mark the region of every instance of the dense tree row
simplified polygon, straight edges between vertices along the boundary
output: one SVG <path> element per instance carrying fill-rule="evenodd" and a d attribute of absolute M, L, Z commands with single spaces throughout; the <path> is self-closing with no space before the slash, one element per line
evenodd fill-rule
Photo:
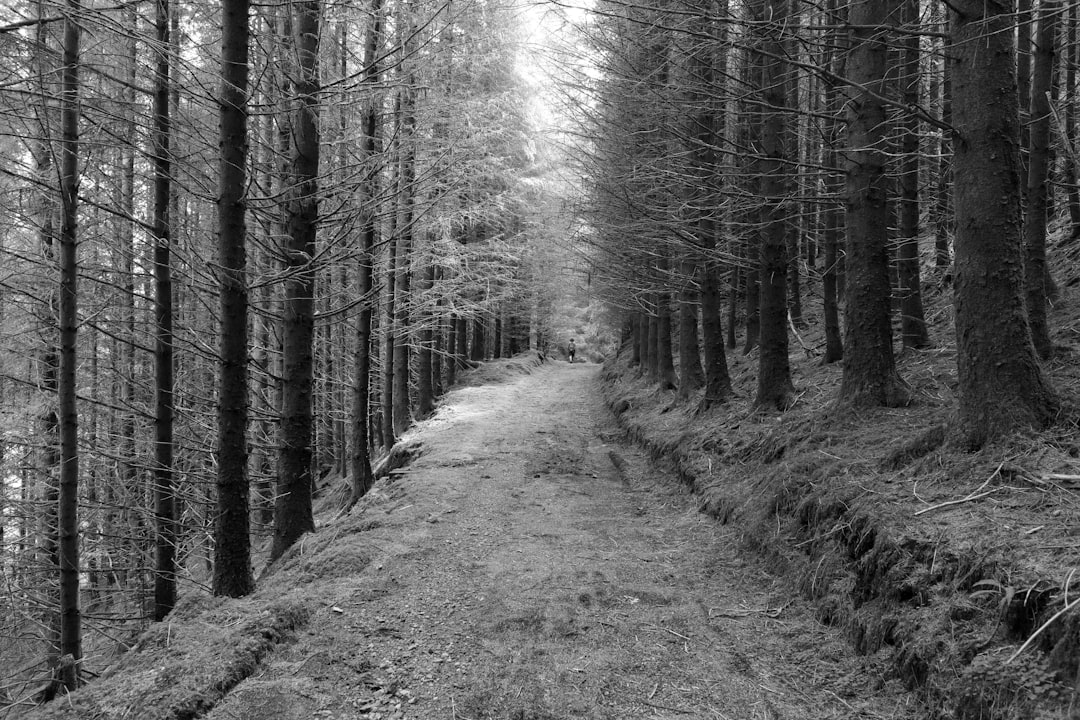
<path fill-rule="evenodd" d="M 96 648 L 121 640 L 144 621 L 164 618 L 185 591 L 238 596 L 254 589 L 252 539 L 267 538 L 271 562 L 314 526 L 311 502 L 323 476 L 350 477 L 351 491 L 337 498 L 343 508 L 354 504 L 373 484 L 373 464 L 472 362 L 518 353 L 544 339 L 539 252 L 550 231 L 535 214 L 546 204 L 545 164 L 529 121 L 529 99 L 518 76 L 515 16 L 500 0 L 431 4 L 418 0 L 380 0 L 340 6 L 316 0 L 259 5 L 240 0 L 179 5 L 169 0 L 123 4 L 71 1 L 28 4 L 29 16 L 9 7 L 0 23 L 0 167 L 0 482 L 0 633 L 5 639 L 0 705 L 42 699 L 81 682 L 84 640 Z"/>
<path fill-rule="evenodd" d="M 968 2 L 856 0 L 813 3 L 796 0 L 654 0 L 642 3 L 601 2 L 581 44 L 600 64 L 575 78 L 585 131 L 579 150 L 589 188 L 583 205 L 593 228 L 591 244 L 598 281 L 610 302 L 624 309 L 632 357 L 654 381 L 689 398 L 700 389 L 702 410 L 730 396 L 725 349 L 735 349 L 736 325 L 746 337 L 743 352 L 758 352 L 757 406 L 785 409 L 794 398 L 788 344 L 805 324 L 804 294 L 820 287 L 825 362 L 844 361 L 838 405 L 895 406 L 912 402 L 912 393 L 896 369 L 894 320 L 904 349 L 930 345 L 921 292 L 926 272 L 935 283 L 954 282 L 959 381 L 959 430 L 964 442 L 975 447 L 1016 428 L 1043 427 L 1053 419 L 1060 402 L 1040 365 L 1052 352 L 1046 322 L 1047 299 L 1055 290 L 1046 270 L 1046 229 L 1055 216 L 1076 227 L 1076 7 L 1056 0 Z"/>

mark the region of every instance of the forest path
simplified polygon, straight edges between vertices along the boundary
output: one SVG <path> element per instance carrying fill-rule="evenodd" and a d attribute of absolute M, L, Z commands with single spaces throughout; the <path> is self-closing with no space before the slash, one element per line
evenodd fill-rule
<path fill-rule="evenodd" d="M 324 603 L 296 644 L 282 648 L 263 669 L 240 685 L 208 715 L 212 718 L 379 718 L 532 720 L 662 718 L 900 718 L 914 715 L 910 699 L 855 657 L 837 633 L 814 620 L 812 607 L 740 554 L 736 532 L 699 513 L 693 496 L 620 439 L 620 432 L 599 397 L 596 365 L 551 362 L 503 384 L 462 388 L 451 393 L 438 413 L 415 431 L 424 451 L 364 513 L 373 519 L 359 536 L 367 555 L 319 595 Z M 353 540 L 341 537 L 332 564 L 349 566 Z M 312 559 L 313 579 L 328 561 Z"/>

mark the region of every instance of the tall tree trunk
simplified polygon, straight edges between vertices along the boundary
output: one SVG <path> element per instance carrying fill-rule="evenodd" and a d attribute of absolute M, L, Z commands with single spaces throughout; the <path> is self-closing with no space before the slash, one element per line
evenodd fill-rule
<path fill-rule="evenodd" d="M 842 97 L 836 82 L 826 78 L 826 111 L 828 115 L 824 128 L 827 146 L 825 150 L 825 164 L 828 169 L 824 179 L 826 202 L 823 212 L 823 233 L 824 265 L 822 278 L 824 327 L 826 346 L 823 362 L 827 364 L 843 360 L 843 345 L 839 318 L 838 287 L 839 251 L 841 229 L 841 210 L 834 199 L 841 196 L 843 183 L 838 172 L 841 124 L 839 116 L 842 108 Z M 844 75 L 845 54 L 830 46 L 828 52 L 829 58 L 826 65 L 836 78 Z M 837 24 L 841 18 L 846 22 L 846 11 L 840 19 L 839 0 L 829 0 L 827 10 L 829 23 Z"/>
<path fill-rule="evenodd" d="M 36 217 L 42 261 L 50 279 L 50 287 L 38 310 L 39 353 L 36 359 L 40 375 L 38 381 L 41 394 L 41 413 L 38 418 L 39 454 L 36 464 L 35 483 L 24 475 L 21 490 L 21 500 L 39 499 L 42 510 L 35 528 L 29 514 L 24 522 L 23 538 L 37 537 L 36 567 L 49 569 L 48 574 L 38 575 L 34 578 L 43 585 L 44 594 L 59 596 L 58 582 L 60 572 L 58 514 L 60 447 L 57 408 L 59 361 L 59 325 L 60 283 L 52 280 L 57 269 L 55 181 L 58 171 L 53 162 L 54 147 L 51 141 L 55 134 L 52 104 L 44 101 L 38 112 L 38 139 L 34 146 L 35 180 L 39 190 Z M 53 80 L 56 68 L 53 59 L 58 54 L 48 41 L 47 24 L 39 21 L 35 28 L 34 69 L 38 79 L 37 89 L 42 99 L 54 97 L 57 91 Z M 60 657 L 60 620 L 56 604 L 47 610 L 39 624 L 45 635 L 47 667 L 57 680 Z M 52 682 L 47 687 L 41 699 L 52 699 L 61 688 L 61 682 Z M 46 8 L 43 0 L 34 3 L 38 21 L 45 19 Z"/>
<path fill-rule="evenodd" d="M 1016 96 L 1016 64 L 1012 33 L 1014 3 L 1009 0 L 951 0 L 951 20 L 953 100 L 953 124 L 957 137 L 954 152 L 956 228 L 956 277 L 955 302 L 960 408 L 960 432 L 968 446 L 979 447 L 992 439 L 1019 428 L 1042 428 L 1054 420 L 1060 402 L 1042 371 L 1033 346 L 1024 302 L 1020 216 L 1019 155 L 1019 106 Z"/>
<path fill-rule="evenodd" d="M 431 364 L 432 392 L 435 399 L 442 396 L 444 392 L 443 371 L 443 359 L 447 349 L 445 344 L 446 332 L 446 297 L 440 292 L 431 321 L 433 325 L 433 334 Z M 441 268 L 436 265 L 433 269 L 433 283 L 436 287 L 440 286 L 443 278 Z"/>
<path fill-rule="evenodd" d="M 887 251 L 889 214 L 886 199 L 885 154 L 887 139 L 886 113 L 881 97 L 885 95 L 887 48 L 885 33 L 889 10 L 888 0 L 857 0 L 850 5 L 852 48 L 846 70 L 853 86 L 849 92 L 848 115 L 847 213 L 846 217 L 847 253 L 845 358 L 839 401 L 857 406 L 895 406 L 907 404 L 911 397 L 896 371 L 891 337 L 889 264 Z"/>
<path fill-rule="evenodd" d="M 782 60 L 785 42 L 783 36 L 789 16 L 788 0 L 766 0 L 755 6 L 756 18 L 766 21 L 759 27 L 760 37 L 755 40 L 762 56 L 759 91 L 763 105 L 758 163 L 760 171 L 761 200 L 763 204 L 759 269 L 760 295 L 760 347 L 758 380 L 755 405 L 785 409 L 790 405 L 794 389 L 791 379 L 789 360 L 786 292 L 788 267 L 786 258 L 790 185 L 789 154 L 792 135 L 789 127 L 787 101 L 787 71 Z"/>
<path fill-rule="evenodd" d="M 1065 66 L 1064 103 L 1064 117 L 1065 171 L 1069 214 L 1071 226 L 1068 241 L 1073 242 L 1080 237 L 1080 171 L 1076 158 L 1077 146 L 1077 79 L 1076 74 L 1077 64 L 1080 59 L 1080 46 L 1077 42 L 1077 26 L 1080 21 L 1080 7 L 1073 2 L 1069 7 L 1066 22 L 1066 30 L 1061 58 Z"/>
<path fill-rule="evenodd" d="M 746 258 L 748 265 L 743 271 L 744 280 L 743 285 L 745 308 L 745 324 L 746 334 L 742 354 L 747 355 L 758 347 L 760 335 L 760 285 L 759 281 L 760 273 L 758 266 L 760 262 L 760 233 L 752 230 L 751 235 L 752 239 L 746 240 L 748 252 Z"/>
<path fill-rule="evenodd" d="M 60 663 L 58 680 L 68 692 L 74 690 L 79 682 L 78 666 L 82 659 L 82 628 L 79 592 L 79 524 L 78 511 L 79 467 L 77 391 L 77 280 L 79 271 L 77 253 L 77 225 L 80 98 L 80 31 L 78 20 L 81 13 L 81 0 L 68 0 L 68 14 L 65 19 L 61 102 L 61 145 L 60 192 L 61 199 L 59 332 L 60 344 L 58 387 L 58 403 L 60 454 L 58 522 L 60 590 Z"/>
<path fill-rule="evenodd" d="M 153 166 L 153 216 L 155 307 L 155 457 L 154 469 L 155 521 L 156 525 L 154 615 L 155 622 L 163 620 L 175 605 L 177 596 L 176 577 L 176 548 L 177 538 L 175 493 L 173 479 L 174 447 L 173 431 L 174 409 L 173 308 L 170 250 L 172 239 L 171 205 L 173 201 L 171 151 L 171 66 L 174 50 L 170 31 L 171 13 L 169 0 L 157 0 L 155 4 L 156 56 L 152 115 L 153 121 L 152 160 Z"/>
<path fill-rule="evenodd" d="M 1016 19 L 1016 49 L 1017 83 L 1020 108 L 1020 172 L 1022 197 L 1026 195 L 1024 184 L 1028 176 L 1028 150 L 1030 146 L 1030 125 L 1032 118 L 1029 113 L 1029 104 L 1032 88 L 1032 33 L 1034 26 L 1033 0 L 1018 0 Z"/>
<path fill-rule="evenodd" d="M 791 209 L 795 214 L 795 220 L 789 223 L 785 236 L 785 256 L 787 268 L 785 291 L 786 314 L 797 328 L 806 326 L 803 316 L 800 263 L 800 247 L 806 234 L 807 219 L 810 215 L 808 208 L 801 198 L 805 195 L 802 186 L 805 165 L 801 163 L 800 149 L 801 145 L 800 120 L 804 111 L 802 106 L 799 70 L 795 65 L 786 70 L 785 106 L 794 111 L 791 118 L 787 120 L 790 147 L 785 148 L 788 158 L 796 164 L 795 172 L 785 169 L 791 176 L 787 183 L 791 194 L 795 196 Z M 800 44 L 798 38 L 801 22 L 801 3 L 792 1 L 787 9 L 785 24 L 788 36 L 784 42 L 784 51 L 788 57 L 799 60 Z M 805 98 L 807 106 L 810 98 Z"/>
<path fill-rule="evenodd" d="M 733 394 L 724 345 L 724 338 L 721 317 L 722 308 L 718 268 L 713 260 L 707 258 L 702 268 L 701 305 L 704 359 L 705 391 L 698 407 L 700 413 L 726 401 Z M 713 235 L 706 229 L 706 235 Z"/>
<path fill-rule="evenodd" d="M 432 365 L 434 330 L 436 318 L 432 312 L 426 311 L 419 318 L 420 327 L 419 334 L 417 393 L 417 412 L 420 419 L 429 416 L 434 410 L 433 369 Z M 426 257 L 421 271 L 422 285 L 418 289 L 418 298 L 422 301 L 432 291 L 435 279 L 435 266 L 433 257 Z"/>
<path fill-rule="evenodd" d="M 464 370 L 467 366 L 468 362 L 467 318 L 459 315 L 456 319 L 454 329 L 455 336 L 456 352 L 454 356 L 454 363 L 458 371 Z"/>
<path fill-rule="evenodd" d="M 1046 239 L 1049 216 L 1048 199 L 1048 184 L 1050 168 L 1051 117 L 1050 92 L 1053 76 L 1057 27 L 1061 0 L 1040 0 L 1039 21 L 1034 50 L 1034 66 L 1031 86 L 1028 166 L 1025 221 L 1024 225 L 1026 305 L 1035 349 L 1041 359 L 1050 359 L 1052 348 L 1047 317 L 1047 284 Z"/>
<path fill-rule="evenodd" d="M 470 347 L 469 359 L 474 363 L 480 362 L 484 360 L 486 356 L 486 318 L 484 312 L 478 312 L 472 321 L 472 341 Z"/>
<path fill-rule="evenodd" d="M 681 278 L 682 286 L 679 293 L 679 398 L 686 399 L 704 384 L 704 372 L 701 364 L 700 349 L 698 334 L 698 315 L 700 300 L 700 290 L 698 286 L 698 279 L 701 275 L 700 268 L 697 260 L 689 257 L 684 257 L 681 262 Z"/>
<path fill-rule="evenodd" d="M 369 394 L 371 379 L 372 319 L 375 306 L 373 272 L 377 222 L 378 170 L 375 164 L 375 153 L 380 126 L 379 119 L 380 96 L 373 91 L 379 84 L 381 69 L 377 61 L 382 39 L 382 0 L 374 0 L 371 10 L 371 18 L 365 37 L 363 82 L 371 88 L 373 95 L 364 105 L 361 121 L 362 132 L 361 157 L 365 164 L 361 190 L 362 216 L 360 233 L 361 239 L 361 255 L 359 263 L 360 288 L 362 303 L 356 332 L 355 373 L 353 400 L 353 441 L 351 506 L 370 489 L 374 481 L 369 454 Z"/>
<path fill-rule="evenodd" d="M 122 97 L 131 106 L 123 125 L 125 141 L 120 154 L 120 212 L 125 217 L 116 224 L 116 239 L 121 257 L 119 285 L 122 289 L 123 336 L 120 345 L 122 375 L 119 455 L 120 459 L 121 513 L 123 529 L 118 532 L 115 527 L 110 533 L 124 536 L 122 554 L 131 559 L 132 568 L 141 564 L 135 561 L 146 549 L 143 545 L 142 484 L 139 469 L 141 463 L 136 449 L 139 361 L 136 348 L 141 344 L 137 338 L 135 226 L 133 221 L 135 210 L 135 153 L 137 141 L 136 98 L 135 88 L 138 64 L 136 36 L 133 32 L 124 42 L 124 76 L 129 86 L 122 90 Z M 139 19 L 133 7 L 124 11 L 125 18 L 134 29 Z M 137 576 L 133 573 L 122 585 L 126 585 Z"/>
<path fill-rule="evenodd" d="M 732 390 L 725 349 L 721 315 L 722 311 L 719 264 L 715 257 L 720 193 L 721 173 L 715 148 L 721 144 L 726 128 L 725 103 L 715 100 L 717 78 L 726 78 L 726 24 L 708 19 L 714 11 L 723 19 L 728 16 L 728 1 L 722 0 L 714 6 L 713 0 L 706 0 L 700 9 L 703 28 L 710 40 L 698 43 L 692 61 L 706 97 L 699 98 L 701 110 L 696 119 L 698 134 L 695 157 L 699 166 L 705 191 L 696 219 L 696 230 L 702 253 L 700 272 L 700 296 L 702 340 L 704 355 L 704 392 L 697 412 L 703 412 L 726 401 L 730 397 Z"/>
<path fill-rule="evenodd" d="M 292 45 L 295 53 L 294 82 L 297 104 L 292 125 L 293 137 L 292 184 L 287 196 L 288 232 L 283 329 L 283 367 L 278 491 L 276 496 L 274 539 L 270 555 L 271 561 L 278 558 L 305 533 L 315 530 L 312 509 L 313 360 L 316 230 L 319 212 L 318 178 L 320 157 L 319 107 L 320 72 L 319 68 L 320 0 L 294 0 L 292 7 L 294 12 Z"/>
<path fill-rule="evenodd" d="M 400 176 L 398 199 L 399 225 L 395 287 L 395 305 L 392 420 L 396 436 L 400 436 L 412 423 L 409 392 L 411 351 L 410 336 L 411 282 L 416 194 L 415 179 L 415 168 L 417 148 L 417 128 L 416 105 L 417 83 L 413 58 L 417 33 L 411 0 L 402 0 L 399 4 L 399 11 L 407 24 L 402 27 L 402 62 L 404 87 L 399 91 L 400 107 L 400 142 L 399 146 Z"/>
<path fill-rule="evenodd" d="M 651 325 L 650 314 L 644 309 L 634 314 L 637 325 L 637 336 L 639 347 L 638 353 L 639 361 L 638 375 L 649 375 L 651 371 L 652 344 L 650 338 L 650 331 Z"/>
<path fill-rule="evenodd" d="M 952 141 L 949 132 L 942 130 L 938 135 L 937 185 L 935 191 L 934 224 L 935 242 L 935 267 L 943 273 L 952 263 L 950 248 L 950 241 L 954 233 L 954 217 L 952 203 L 953 172 Z M 940 119 L 944 125 L 949 126 L 952 122 L 952 63 L 947 60 L 943 60 L 940 93 Z M 931 0 L 934 20 L 940 19 L 942 0 Z"/>
<path fill-rule="evenodd" d="M 899 215 L 898 271 L 901 296 L 900 301 L 902 341 L 905 348 L 923 348 L 929 346 L 929 338 L 922 301 L 919 244 L 919 230 L 920 208 L 919 196 L 921 155 L 919 151 L 919 120 L 915 112 L 907 112 L 902 119 L 902 131 L 900 169 L 901 205 Z M 902 101 L 907 108 L 919 107 L 920 38 L 913 32 L 903 37 Z M 919 0 L 903 0 L 903 20 L 913 31 L 918 29 L 919 11 Z"/>
<path fill-rule="evenodd" d="M 655 349 L 657 366 L 657 380 L 661 390 L 675 390 L 677 386 L 677 375 L 675 371 L 673 355 L 671 298 L 666 291 L 657 293 L 656 345 Z M 665 266 L 664 276 L 668 275 Z"/>
<path fill-rule="evenodd" d="M 646 371 L 650 380 L 659 381 L 660 377 L 660 356 L 658 351 L 659 341 L 659 312 L 658 301 L 654 298 L 650 304 L 649 312 L 647 316 L 646 357 Z"/>
<path fill-rule="evenodd" d="M 246 214 L 247 160 L 249 0 L 222 0 L 221 86 L 219 123 L 220 151 L 218 206 L 218 229 L 220 292 L 220 342 L 218 399 L 217 478 L 218 493 L 214 551 L 213 594 L 237 597 L 248 594 L 255 588 L 250 557 L 248 455 L 246 432 L 248 423 L 248 296 L 246 272 Z"/>
<path fill-rule="evenodd" d="M 389 243 L 386 250 L 388 259 L 385 283 L 385 315 L 383 364 L 382 371 L 383 376 L 381 409 L 382 413 L 382 426 L 385 448 L 389 449 L 397 440 L 393 420 L 394 378 L 394 357 L 397 344 L 395 337 L 396 287 L 398 254 L 397 247 L 399 242 L 395 222 L 390 229 Z M 392 214 L 396 216 L 396 211 Z"/>
<path fill-rule="evenodd" d="M 410 331 L 411 318 L 410 314 L 412 235 L 412 220 L 411 213 L 413 187 L 413 178 L 407 168 L 411 168 L 411 158 L 403 161 L 403 177 L 402 190 L 399 199 L 402 205 L 402 229 L 397 241 L 397 255 L 395 279 L 394 358 L 392 370 L 393 398 L 391 405 L 392 419 L 395 437 L 399 437 L 412 423 L 409 389 L 411 354 Z M 408 158 L 413 152 L 406 147 L 403 154 Z M 407 133 L 404 138 L 412 146 L 411 136 Z"/>
<path fill-rule="evenodd" d="M 458 352 L 457 347 L 457 316 L 451 313 L 447 321 L 446 334 L 446 385 L 448 389 L 456 384 L 458 366 L 457 357 Z"/>
<path fill-rule="evenodd" d="M 727 321 L 725 344 L 727 349 L 733 349 L 737 348 L 736 326 L 738 318 L 738 304 L 739 288 L 743 281 L 745 274 L 740 265 L 736 264 L 728 273 Z M 733 238 L 733 243 L 737 248 L 741 243 L 738 238 Z"/>

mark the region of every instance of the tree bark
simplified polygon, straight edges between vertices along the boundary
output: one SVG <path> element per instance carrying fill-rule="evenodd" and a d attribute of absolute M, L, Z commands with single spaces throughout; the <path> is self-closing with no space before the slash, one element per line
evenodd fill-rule
<path fill-rule="evenodd" d="M 957 137 L 954 153 L 955 203 L 956 215 L 955 304 L 958 357 L 960 435 L 968 446 L 976 447 L 1016 429 L 1045 427 L 1054 420 L 1060 401 L 1041 370 L 1033 345 L 1023 297 L 1023 267 L 1021 250 L 1019 162 L 1019 106 L 1016 94 L 1016 62 L 1012 34 L 1014 3 L 1009 0 L 954 0 L 951 5 L 953 123 Z"/>
<path fill-rule="evenodd" d="M 677 386 L 677 376 L 674 366 L 673 352 L 671 299 L 667 292 L 659 292 L 657 297 L 656 345 L 657 381 L 662 390 L 675 390 Z"/>
<path fill-rule="evenodd" d="M 398 255 L 397 249 L 398 241 L 395 222 L 390 229 L 389 243 L 387 247 L 388 260 L 385 283 L 386 306 L 382 366 L 383 377 L 381 410 L 382 427 L 385 448 L 389 450 L 398 438 L 394 430 L 393 413 L 395 352 L 397 345 L 395 337 L 396 292 L 395 291 Z"/>
<path fill-rule="evenodd" d="M 847 236 L 845 361 L 838 401 L 856 406 L 897 406 L 909 403 L 910 395 L 896 372 L 891 336 L 889 263 L 887 250 L 889 213 L 886 201 L 885 152 L 887 140 L 886 112 L 881 98 L 885 93 L 887 54 L 886 31 L 889 9 L 888 0 L 858 0 L 850 5 L 852 48 L 846 70 L 853 86 L 849 91 L 848 107 L 847 196 L 846 230 Z"/>
<path fill-rule="evenodd" d="M 173 190 L 171 180 L 171 67 L 174 50 L 170 29 L 171 13 L 169 0 L 156 0 L 155 5 L 156 41 L 155 50 L 156 58 L 154 79 L 152 160 L 153 168 L 153 214 L 155 313 L 155 453 L 154 472 L 155 520 L 155 567 L 154 620 L 161 621 L 172 611 L 177 599 L 176 574 L 176 505 L 173 473 L 174 440 L 173 435 L 174 403 L 173 310 L 171 264 L 172 221 L 171 214 Z"/>
<path fill-rule="evenodd" d="M 697 279 L 701 276 L 699 264 L 693 259 L 686 257 L 681 261 L 682 269 L 682 286 L 679 293 L 679 398 L 686 399 L 704 384 L 704 373 L 701 363 L 698 333 L 698 317 L 700 294 Z"/>
<path fill-rule="evenodd" d="M 915 112 L 908 112 L 903 116 L 900 162 L 900 180 L 901 194 L 899 220 L 898 270 L 900 289 L 901 334 L 904 347 L 918 349 L 929 346 L 929 336 L 924 315 L 921 287 L 920 256 L 918 244 L 920 213 L 919 186 L 921 157 L 919 145 L 919 120 Z M 913 33 L 903 37 L 902 101 L 907 108 L 919 106 L 920 60 L 920 38 Z M 919 18 L 919 0 L 904 0 L 902 10 L 904 23 L 916 30 Z"/>
<path fill-rule="evenodd" d="M 843 359 L 843 346 L 839 316 L 838 285 L 839 248 L 841 231 L 841 210 L 835 202 L 828 202 L 823 208 L 823 236 L 824 264 L 822 277 L 824 330 L 826 343 L 823 364 L 833 363 Z M 828 115 L 824 128 L 826 139 L 825 164 L 828 169 L 824 181 L 826 198 L 837 198 L 841 196 L 843 183 L 838 173 L 841 124 L 839 118 L 842 106 L 841 94 L 837 82 L 825 78 L 826 97 L 825 104 Z M 837 78 L 844 75 L 845 54 L 830 46 L 827 66 Z M 846 12 L 840 17 L 839 0 L 829 0 L 827 9 L 829 21 L 836 22 L 842 18 L 846 23 Z"/>
<path fill-rule="evenodd" d="M 952 139 L 948 131 L 943 130 L 939 133 L 937 171 L 937 185 L 935 191 L 934 223 L 935 241 L 935 266 L 941 273 L 949 268 L 952 262 L 950 243 L 955 227 L 952 202 Z M 947 126 L 952 124 L 952 64 L 946 58 L 943 62 L 940 92 L 940 121 Z M 933 0 L 932 8 L 935 20 L 940 18 L 941 0 Z"/>
<path fill-rule="evenodd" d="M 429 310 L 424 312 L 420 318 L 417 381 L 417 413 L 420 418 L 426 418 L 434 411 L 433 356 L 434 329 L 437 317 Z M 421 272 L 422 283 L 418 290 L 418 296 L 422 301 L 433 289 L 435 278 L 435 266 L 433 257 L 427 257 Z"/>
<path fill-rule="evenodd" d="M 1050 94 L 1053 77 L 1056 38 L 1060 0 L 1041 0 L 1037 33 L 1034 46 L 1034 63 L 1030 97 L 1026 207 L 1023 231 L 1025 251 L 1025 296 L 1034 347 L 1039 357 L 1044 360 L 1051 358 L 1052 348 L 1047 317 L 1047 273 L 1046 248 L 1047 226 L 1050 214 L 1048 204 L 1048 183 L 1050 170 L 1051 116 Z"/>
<path fill-rule="evenodd" d="M 296 105 L 292 127 L 291 187 L 287 191 L 287 245 L 285 249 L 286 272 L 282 340 L 283 369 L 279 453 L 279 475 L 275 506 L 275 527 L 270 559 L 275 561 L 305 533 L 315 530 L 312 509 L 313 403 L 314 361 L 313 357 L 316 230 L 319 212 L 318 178 L 320 157 L 319 109 L 318 96 L 320 84 L 319 47 L 321 9 L 319 0 L 295 0 L 290 8 L 294 12 L 292 45 L 294 58 L 292 71 Z"/>
<path fill-rule="evenodd" d="M 728 0 L 720 0 L 718 8 L 707 0 L 701 8 L 703 30 L 710 40 L 699 42 L 692 60 L 703 90 L 696 125 L 699 134 L 695 157 L 701 175 L 704 192 L 697 213 L 695 228 L 702 254 L 700 265 L 700 299 L 702 342 L 704 354 L 704 393 L 696 411 L 703 412 L 725 402 L 733 394 L 724 345 L 725 341 L 721 319 L 722 307 L 719 264 L 715 256 L 717 241 L 718 208 L 721 197 L 720 186 L 722 179 L 715 148 L 721 144 L 726 126 L 725 103 L 715 99 L 719 89 L 715 87 L 718 77 L 725 78 L 727 73 L 726 52 L 726 24 L 708 19 L 714 10 L 723 18 L 728 14 Z"/>
<path fill-rule="evenodd" d="M 247 165 L 249 0 L 222 0 L 221 80 L 219 121 L 220 149 L 218 208 L 218 229 L 220 292 L 220 342 L 218 399 L 217 482 L 218 493 L 214 551 L 213 594 L 237 597 L 253 592 L 254 582 L 250 561 L 248 454 L 246 433 L 248 422 L 248 297 L 246 273 L 246 209 Z"/>
<path fill-rule="evenodd" d="M 411 317 L 410 309 L 411 281 L 413 179 L 411 174 L 412 160 L 410 147 L 403 150 L 402 189 L 399 197 L 402 213 L 401 230 L 396 243 L 397 256 L 395 277 L 394 346 L 394 357 L 392 369 L 393 399 L 391 404 L 392 420 L 395 437 L 399 437 L 412 423 L 409 389 L 411 355 L 410 331 Z M 411 134 L 407 130 L 403 138 L 411 147 Z"/>
<path fill-rule="evenodd" d="M 60 609 L 60 681 L 66 690 L 73 691 L 79 684 L 78 666 L 82 659 L 82 630 L 79 591 L 79 522 L 78 513 L 79 467 L 77 391 L 77 333 L 79 322 L 77 308 L 77 280 L 79 271 L 77 253 L 78 185 L 79 179 L 80 29 L 78 24 L 81 8 L 80 0 L 68 0 L 68 14 L 65 19 L 61 101 L 61 165 L 60 170 L 61 228 L 59 239 L 60 298 L 59 311 L 60 350 L 58 384 L 58 407 L 60 446 L 58 526 L 59 535 Z"/>
<path fill-rule="evenodd" d="M 1067 149 L 1064 155 L 1069 216 L 1071 227 L 1067 241 L 1073 242 L 1080 237 L 1080 188 L 1077 184 L 1080 179 L 1080 172 L 1076 160 L 1077 122 L 1077 80 L 1076 73 L 1077 63 L 1080 58 L 1080 46 L 1077 42 L 1077 26 L 1080 21 L 1080 9 L 1074 2 L 1068 9 L 1066 24 L 1066 30 L 1061 58 L 1065 66 L 1064 98 L 1064 141 Z"/>
<path fill-rule="evenodd" d="M 369 395 L 371 379 L 372 320 L 375 307 L 373 269 L 377 229 L 378 169 L 375 165 L 375 153 L 380 126 L 379 119 L 380 95 L 374 94 L 381 75 L 381 68 L 377 61 L 382 38 L 382 0 L 374 0 L 371 10 L 371 18 L 365 37 L 363 83 L 369 87 L 373 95 L 364 105 L 361 118 L 362 138 L 360 152 L 365 165 L 361 191 L 362 215 L 360 233 L 361 255 L 359 261 L 359 280 L 362 303 L 356 331 L 355 374 L 353 397 L 353 428 L 352 483 L 349 505 L 355 504 L 371 487 L 374 481 L 369 448 L 370 420 Z"/>
<path fill-rule="evenodd" d="M 757 18 L 767 20 L 759 27 L 760 37 L 755 40 L 762 55 L 759 91 L 763 105 L 760 146 L 757 150 L 762 207 L 762 219 L 759 272 L 760 292 L 760 347 L 758 381 L 754 405 L 785 409 L 791 404 L 794 389 L 790 374 L 787 320 L 787 242 L 790 181 L 789 155 L 792 138 L 788 119 L 787 96 L 787 72 L 781 59 L 784 53 L 784 33 L 789 14 L 788 0 L 765 0 L 759 7 Z"/>

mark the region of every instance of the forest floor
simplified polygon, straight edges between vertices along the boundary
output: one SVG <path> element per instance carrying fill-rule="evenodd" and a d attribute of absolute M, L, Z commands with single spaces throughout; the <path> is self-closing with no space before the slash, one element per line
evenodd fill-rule
<path fill-rule="evenodd" d="M 955 720 L 1080 719 L 1080 361 L 1080 244 L 1059 246 L 1053 269 L 1061 289 L 1050 314 L 1055 355 L 1043 368 L 1062 399 L 1061 416 L 1045 431 L 1018 433 L 973 452 L 961 444 L 956 427 L 958 371 L 948 276 L 927 271 L 924 284 L 932 347 L 898 353 L 898 373 L 913 391 L 909 407 L 855 409 L 836 405 L 844 364 L 821 362 L 824 340 L 817 296 L 803 295 L 811 321 L 792 333 L 790 355 L 795 391 L 794 404 L 783 412 L 753 407 L 759 354 L 728 350 L 734 396 L 724 405 L 700 412 L 700 390 L 683 399 L 642 374 L 626 352 L 608 362 L 602 374 L 603 394 L 624 430 L 644 449 L 669 461 L 699 499 L 703 511 L 738 532 L 739 543 L 816 605 L 818 619 L 845 634 L 857 654 L 872 656 L 920 697 L 927 717 Z"/>
<path fill-rule="evenodd" d="M 101 679 L 29 717 L 249 720 L 369 719 L 524 720 L 679 718 L 755 719 L 904 718 L 921 716 L 919 704 L 873 655 L 856 657 L 839 629 L 827 627 L 786 577 L 767 572 L 756 555 L 743 551 L 738 530 L 699 512 L 699 500 L 667 470 L 630 445 L 601 399 L 598 364 L 514 361 L 501 363 L 488 377 L 501 382 L 461 387 L 449 393 L 434 416 L 412 429 L 403 441 L 413 446 L 417 458 L 385 479 L 348 515 L 334 511 L 339 487 L 326 488 L 317 533 L 306 537 L 262 579 L 255 595 L 241 600 L 188 597 L 170 619 L 151 630 Z"/>

